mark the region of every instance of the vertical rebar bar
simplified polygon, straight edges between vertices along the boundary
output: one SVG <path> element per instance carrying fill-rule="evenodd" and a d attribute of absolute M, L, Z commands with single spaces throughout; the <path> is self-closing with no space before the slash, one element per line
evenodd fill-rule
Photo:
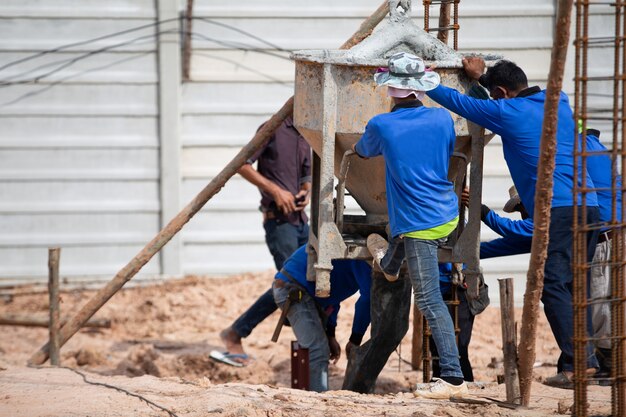
<path fill-rule="evenodd" d="M 588 262 L 587 239 L 588 228 L 587 221 L 587 188 L 586 175 L 582 175 L 582 182 L 575 181 L 573 192 L 574 201 L 581 197 L 581 205 L 574 204 L 573 247 L 573 265 L 572 269 L 573 279 L 574 351 L 574 384 L 575 392 L 574 413 L 582 417 L 587 416 L 588 411 L 587 394 L 587 358 L 586 347 L 588 342 L 587 323 L 587 304 Z M 576 125 L 574 136 L 574 175 L 578 178 L 578 172 L 586 173 L 586 140 L 578 141 L 579 128 L 584 136 L 587 128 L 588 53 L 589 13 L 588 2 L 583 1 L 580 25 L 580 53 L 578 57 L 580 64 L 580 79 L 578 80 L 580 96 L 578 102 L 580 114 L 575 117 Z"/>
<path fill-rule="evenodd" d="M 432 356 L 430 353 L 429 340 L 431 335 L 431 331 L 429 327 L 426 319 L 424 317 L 423 324 L 422 352 L 423 368 L 423 382 L 428 383 L 431 378 L 431 362 Z"/>
<path fill-rule="evenodd" d="M 453 46 L 454 50 L 458 50 L 458 32 L 459 28 L 458 19 L 458 7 L 460 0 L 454 0 L 453 23 L 454 21 L 453 42 Z"/>
<path fill-rule="evenodd" d="M 581 0 L 577 2 L 576 13 L 577 30 L 576 39 L 575 109 L 576 121 L 580 120 L 585 134 L 588 120 L 610 120 L 613 135 L 611 148 L 607 153 L 611 159 L 611 198 L 609 203 L 603 200 L 600 204 L 610 204 L 610 219 L 603 218 L 602 225 L 585 225 L 586 194 L 600 189 L 587 187 L 584 181 L 576 185 L 575 194 L 583 196 L 582 215 L 575 218 L 574 231 L 575 235 L 574 258 L 575 357 L 576 369 L 574 415 L 585 417 L 588 413 L 587 396 L 586 354 L 585 346 L 589 341 L 598 342 L 603 338 L 611 341 L 611 373 L 610 378 L 612 415 L 626 415 L 626 391 L 625 316 L 625 300 L 624 220 L 618 213 L 625 208 L 624 193 L 618 174 L 618 166 L 621 162 L 621 178 L 626 174 L 625 162 L 626 128 L 626 84 L 624 79 L 626 70 L 626 22 L 625 10 L 626 2 L 619 0 L 610 3 Z M 610 295 L 601 299 L 588 299 L 586 288 L 587 273 L 590 266 L 586 253 L 586 233 L 599 226 L 611 233 L 605 234 L 611 253 L 610 259 L 597 267 L 609 267 Z M 610 336 L 586 335 L 584 326 L 588 306 L 592 303 L 610 302 Z M 589 48 L 606 48 L 612 45 L 614 49 L 613 74 L 590 78 L 587 74 L 587 63 Z M 590 37 L 590 6 L 602 6 L 611 5 L 614 10 L 614 36 L 602 36 Z M 588 86 L 588 81 L 612 81 L 612 108 L 587 109 L 587 92 L 596 90 Z M 587 157 L 595 156 L 584 148 L 586 141 L 582 141 L 581 149 L 576 148 L 574 156 L 575 173 L 580 160 L 580 168 L 584 172 L 587 165 Z M 619 194 L 622 198 L 621 207 L 617 206 Z"/>
<path fill-rule="evenodd" d="M 429 25 L 430 13 L 429 15 L 431 0 L 423 0 L 424 10 L 424 31 L 428 32 L 429 30 Z"/>
<path fill-rule="evenodd" d="M 617 227 L 613 229 L 613 250 L 615 262 L 618 265 L 615 272 L 611 277 L 615 283 L 615 289 L 612 295 L 615 307 L 613 309 L 612 319 L 615 323 L 612 342 L 612 346 L 616 353 L 611 355 L 616 359 L 612 365 L 614 378 L 612 388 L 612 403 L 613 415 L 626 416 L 626 332 L 625 285 L 626 285 L 624 259 L 625 254 L 624 241 L 624 200 L 623 183 L 618 189 L 616 180 L 613 191 L 622 193 L 622 216 Z M 624 40 L 626 35 L 626 14 L 624 9 L 626 5 L 622 0 L 618 0 L 615 7 L 616 13 L 621 19 L 621 33 L 619 37 L 621 44 L 622 65 L 619 77 L 622 86 L 621 97 L 621 141 L 620 145 L 621 161 L 621 174 L 622 182 L 626 175 L 626 92 L 626 82 L 624 78 L 626 71 L 626 44 Z"/>
<path fill-rule="evenodd" d="M 422 349 L 423 339 L 423 323 L 424 319 L 423 316 L 415 304 L 413 310 L 413 327 L 412 344 L 412 348 L 411 365 L 413 370 L 418 370 L 422 361 L 423 353 Z"/>

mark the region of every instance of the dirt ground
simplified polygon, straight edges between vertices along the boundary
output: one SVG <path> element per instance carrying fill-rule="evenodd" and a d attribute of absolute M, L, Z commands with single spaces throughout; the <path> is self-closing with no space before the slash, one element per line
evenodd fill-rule
<path fill-rule="evenodd" d="M 376 395 L 364 395 L 340 390 L 346 364 L 345 357 L 330 367 L 330 393 L 319 394 L 290 389 L 289 341 L 294 337 L 287 327 L 276 344 L 269 341 L 279 313 L 262 323 L 244 343 L 247 350 L 255 359 L 249 366 L 238 368 L 214 362 L 208 356 L 211 349 L 222 349 L 218 333 L 250 305 L 255 298 L 268 288 L 273 278 L 271 271 L 222 278 L 191 277 L 159 284 L 140 286 L 120 291 L 94 317 L 112 320 L 111 329 L 83 329 L 62 348 L 62 368 L 34 368 L 26 366 L 26 361 L 47 339 L 47 329 L 9 326 L 0 327 L 0 416 L 169 416 L 337 416 L 347 417 L 376 416 L 540 416 L 570 414 L 574 392 L 548 387 L 540 383 L 542 379 L 555 373 L 558 350 L 544 317 L 540 317 L 535 377 L 530 408 L 516 410 L 501 407 L 487 399 L 506 400 L 505 387 L 494 382 L 501 372 L 501 337 L 499 309 L 492 307 L 476 318 L 470 355 L 477 381 L 470 389 L 471 397 L 489 404 L 463 404 L 444 401 L 416 400 L 411 393 L 417 381 L 421 382 L 421 371 L 413 371 L 406 361 L 411 359 L 411 329 L 397 353 L 392 355 L 378 380 Z M 21 288 L 13 291 L 14 295 L 0 297 L 0 314 L 14 313 L 45 314 L 48 305 L 46 293 Z M 588 389 L 591 415 L 610 415 L 610 389 L 596 386 Z M 67 314 L 75 312 L 94 293 L 90 291 L 62 292 L 62 311 Z M 350 333 L 354 299 L 342 305 L 337 332 L 338 339 L 344 347 Z M 153 402 L 148 404 L 136 395 Z"/>

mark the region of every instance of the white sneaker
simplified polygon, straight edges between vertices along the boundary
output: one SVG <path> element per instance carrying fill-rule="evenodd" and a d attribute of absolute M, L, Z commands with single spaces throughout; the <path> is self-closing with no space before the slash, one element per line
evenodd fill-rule
<path fill-rule="evenodd" d="M 393 282 L 398 279 L 398 274 L 394 274 L 396 275 L 386 273 L 381 267 L 380 263 L 382 260 L 387 250 L 388 246 L 388 242 L 381 236 L 377 234 L 370 234 L 367 239 L 367 247 L 373 258 L 373 264 L 375 269 L 383 273 L 388 281 Z"/>
<path fill-rule="evenodd" d="M 441 379 L 435 379 L 437 380 L 433 383 L 428 384 L 428 387 L 419 387 L 414 391 L 414 395 L 419 398 L 440 399 L 458 398 L 467 396 L 469 393 L 467 386 L 465 382 L 458 386 L 450 384 Z"/>

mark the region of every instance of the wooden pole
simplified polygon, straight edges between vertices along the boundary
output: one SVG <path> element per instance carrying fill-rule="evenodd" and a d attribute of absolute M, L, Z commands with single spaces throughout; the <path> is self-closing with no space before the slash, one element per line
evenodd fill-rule
<path fill-rule="evenodd" d="M 187 4 L 186 8 L 185 19 L 183 51 L 182 64 L 182 73 L 183 81 L 190 81 L 191 57 L 192 28 L 193 18 L 193 8 L 194 0 L 187 0 Z"/>
<path fill-rule="evenodd" d="M 519 404 L 521 399 L 519 383 L 518 366 L 516 327 L 514 312 L 514 297 L 513 278 L 499 279 L 500 301 L 503 352 L 504 358 L 504 377 L 506 388 L 507 402 L 514 404 Z"/>
<path fill-rule="evenodd" d="M 59 306 L 60 302 L 59 291 L 59 274 L 60 248 L 50 248 L 48 252 L 49 284 L 48 282 L 49 294 L 49 333 L 50 355 L 50 362 L 52 366 L 59 366 L 60 362 L 60 341 L 59 337 L 60 323 L 60 315 Z"/>
<path fill-rule="evenodd" d="M 412 342 L 411 361 L 411 365 L 413 370 L 418 370 L 421 365 L 423 357 L 422 347 L 423 331 L 423 316 L 417 307 L 413 306 L 413 327 Z"/>
<path fill-rule="evenodd" d="M 449 33 L 449 29 L 441 29 L 444 28 L 448 28 L 450 25 L 450 3 L 443 2 L 440 6 L 439 22 L 438 27 L 440 28 L 438 32 L 437 38 L 446 45 L 448 43 Z"/>
<path fill-rule="evenodd" d="M 545 263 L 549 238 L 549 232 L 551 203 L 553 192 L 553 176 L 555 164 L 556 144 L 556 134 L 558 118 L 558 108 L 569 39 L 572 7 L 573 0 L 558 0 L 556 27 L 552 50 L 552 54 L 545 102 L 543 126 L 540 147 L 535 197 L 534 224 L 534 229 L 524 302 L 519 350 L 519 366 L 520 388 L 523 405 L 528 406 L 530 399 L 530 392 L 532 380 L 533 365 L 535 361 L 535 349 L 537 330 L 537 319 L 539 312 L 539 303 L 543 288 Z"/>
<path fill-rule="evenodd" d="M 100 290 L 85 304 L 80 311 L 61 328 L 60 337 L 60 346 L 66 343 L 78 330 L 89 319 L 165 245 L 206 203 L 212 197 L 219 192 L 225 184 L 245 163 L 259 149 L 267 143 L 275 131 L 287 117 L 293 114 L 293 95 L 285 103 L 256 134 L 253 138 L 209 184 L 144 247 L 127 265 L 123 267 L 105 287 Z M 373 29 L 386 15 L 388 11 L 388 5 L 386 1 L 380 8 L 361 25 L 357 31 L 341 48 L 349 48 L 367 37 Z M 49 356 L 49 342 L 31 356 L 28 363 L 38 365 L 43 364 Z M 387 12 L 382 15 L 381 10 Z"/>
<path fill-rule="evenodd" d="M 7 325 L 31 327 L 44 327 L 48 328 L 50 325 L 50 321 L 49 317 L 39 315 L 17 314 L 4 314 L 0 316 L 0 325 Z M 111 319 L 95 319 L 93 318 L 84 323 L 82 327 L 101 328 L 111 328 Z M 68 321 L 69 317 L 60 318 L 59 325 L 62 326 Z"/>

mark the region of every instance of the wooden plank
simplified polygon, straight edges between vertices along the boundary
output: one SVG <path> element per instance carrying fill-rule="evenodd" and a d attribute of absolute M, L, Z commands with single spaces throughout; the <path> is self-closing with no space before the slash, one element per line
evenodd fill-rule
<path fill-rule="evenodd" d="M 19 314 L 4 314 L 0 316 L 0 325 L 35 327 L 50 327 L 50 319 L 41 315 Z M 111 328 L 111 320 L 107 319 L 92 319 L 88 320 L 83 327 L 98 328 Z M 65 318 L 60 318 L 58 323 L 62 326 L 70 317 L 63 317 Z"/>

